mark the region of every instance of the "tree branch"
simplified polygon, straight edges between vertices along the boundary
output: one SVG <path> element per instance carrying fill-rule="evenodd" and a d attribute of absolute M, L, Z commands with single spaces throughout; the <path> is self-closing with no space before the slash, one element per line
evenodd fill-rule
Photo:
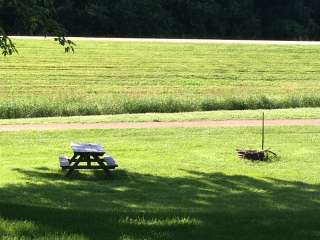
<path fill-rule="evenodd" d="M 18 54 L 18 52 L 15 45 L 9 37 L 5 34 L 4 30 L 0 27 L 0 46 L 1 54 L 5 56 L 14 54 L 14 53 Z"/>
<path fill-rule="evenodd" d="M 69 40 L 68 40 L 63 36 L 58 36 L 60 37 L 56 37 L 54 40 L 60 44 L 60 45 L 64 47 L 65 53 L 69 53 L 70 52 L 74 53 L 74 46 L 76 46 L 76 45 L 73 41 Z"/>

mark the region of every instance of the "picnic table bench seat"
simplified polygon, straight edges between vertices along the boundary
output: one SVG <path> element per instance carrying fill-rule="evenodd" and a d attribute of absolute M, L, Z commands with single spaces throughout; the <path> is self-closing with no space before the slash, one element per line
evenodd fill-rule
<path fill-rule="evenodd" d="M 70 165 L 70 161 L 69 163 L 70 159 L 69 160 L 67 156 L 66 156 L 60 156 L 59 159 L 60 167 L 65 168 L 65 167 L 69 167 Z"/>
<path fill-rule="evenodd" d="M 104 160 L 107 164 L 107 166 L 114 167 L 118 167 L 118 166 L 115 161 L 111 156 L 106 156 L 105 155 Z"/>
<path fill-rule="evenodd" d="M 71 159 L 66 156 L 61 156 L 59 157 L 60 167 L 69 167 L 70 165 L 70 163 Z M 107 165 L 107 166 L 112 167 L 118 167 L 118 166 L 115 160 L 110 156 L 105 156 L 103 160 Z M 95 162 L 97 161 L 91 160 L 91 162 Z"/>

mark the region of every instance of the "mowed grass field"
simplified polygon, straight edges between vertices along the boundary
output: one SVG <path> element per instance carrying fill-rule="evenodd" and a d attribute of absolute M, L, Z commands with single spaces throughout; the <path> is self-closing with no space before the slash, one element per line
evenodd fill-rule
<path fill-rule="evenodd" d="M 260 128 L 196 128 L 109 130 L 83 130 L 36 132 L 7 132 L 0 135 L 1 152 L 0 179 L 1 196 L 0 203 L 0 239 L 164 239 L 287 239 L 319 239 L 320 203 L 319 151 L 320 127 L 268 127 L 266 134 L 266 145 L 281 156 L 278 160 L 267 163 L 255 163 L 237 159 L 235 152 L 236 148 L 258 148 L 260 140 Z M 116 158 L 120 167 L 106 180 L 101 172 L 79 172 L 69 179 L 59 170 L 57 156 L 64 153 L 71 154 L 69 144 L 74 141 L 103 143 L 110 154 Z"/>
<path fill-rule="evenodd" d="M 2 58 L 0 62 L 0 118 L 37 117 L 67 115 L 82 115 L 124 113 L 205 111 L 220 109 L 246 109 L 302 107 L 320 107 L 320 91 L 319 72 L 320 61 L 319 56 L 320 50 L 319 46 L 297 45 L 214 44 L 130 42 L 77 41 L 76 54 L 64 54 L 62 49 L 51 39 L 45 40 L 15 40 L 20 55 Z"/>

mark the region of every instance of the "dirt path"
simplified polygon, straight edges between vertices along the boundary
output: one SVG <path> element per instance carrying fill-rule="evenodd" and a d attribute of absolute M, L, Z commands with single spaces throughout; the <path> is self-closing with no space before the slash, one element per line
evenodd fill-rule
<path fill-rule="evenodd" d="M 265 44 L 288 45 L 320 45 L 320 41 L 281 41 L 259 40 L 234 40 L 212 39 L 172 39 L 150 38 L 104 38 L 82 37 L 69 37 L 68 39 L 75 41 L 80 41 L 84 40 L 91 41 L 99 41 L 122 42 L 161 42 L 182 43 L 217 44 L 221 43 L 228 44 Z M 21 39 L 48 40 L 52 40 L 54 37 L 49 37 L 45 38 L 42 36 L 35 36 L 31 37 L 27 36 L 10 36 L 14 39 Z"/>
<path fill-rule="evenodd" d="M 84 124 L 78 123 L 62 124 L 58 123 L 50 124 L 24 124 L 4 125 L 0 125 L 0 132 L 11 131 L 37 130 L 41 131 L 50 130 L 83 129 L 131 129 L 138 128 L 136 129 L 149 128 L 170 128 L 181 127 L 185 128 L 208 127 L 229 127 L 252 126 L 261 126 L 261 120 L 233 120 L 211 121 L 207 121 L 191 121 L 169 122 L 133 122 L 111 123 L 92 123 Z M 320 126 L 320 119 L 292 119 L 290 120 L 266 120 L 266 126 Z"/>

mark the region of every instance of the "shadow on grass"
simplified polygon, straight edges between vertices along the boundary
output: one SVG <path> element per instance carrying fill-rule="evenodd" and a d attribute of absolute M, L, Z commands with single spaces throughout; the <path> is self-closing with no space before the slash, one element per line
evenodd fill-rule
<path fill-rule="evenodd" d="M 5 224 L 0 225 L 0 236 L 37 238 L 90 239 L 320 239 L 320 233 L 319 225 L 320 219 L 320 185 L 314 185 L 301 182 L 291 182 L 272 178 L 258 179 L 240 175 L 230 176 L 221 173 L 214 173 L 210 174 L 194 171 L 188 171 L 187 176 L 174 178 L 156 176 L 116 170 L 108 180 L 103 179 L 103 173 L 98 171 L 94 174 L 77 174 L 71 181 L 65 178 L 61 173 L 49 171 L 45 169 L 37 169 L 29 171 L 16 169 L 19 173 L 24 175 L 27 183 L 23 185 L 9 185 L 1 189 L 0 215 Z M 25 227 L 25 223 L 31 223 L 33 227 Z M 3 225 L 10 226 L 5 229 Z"/>

